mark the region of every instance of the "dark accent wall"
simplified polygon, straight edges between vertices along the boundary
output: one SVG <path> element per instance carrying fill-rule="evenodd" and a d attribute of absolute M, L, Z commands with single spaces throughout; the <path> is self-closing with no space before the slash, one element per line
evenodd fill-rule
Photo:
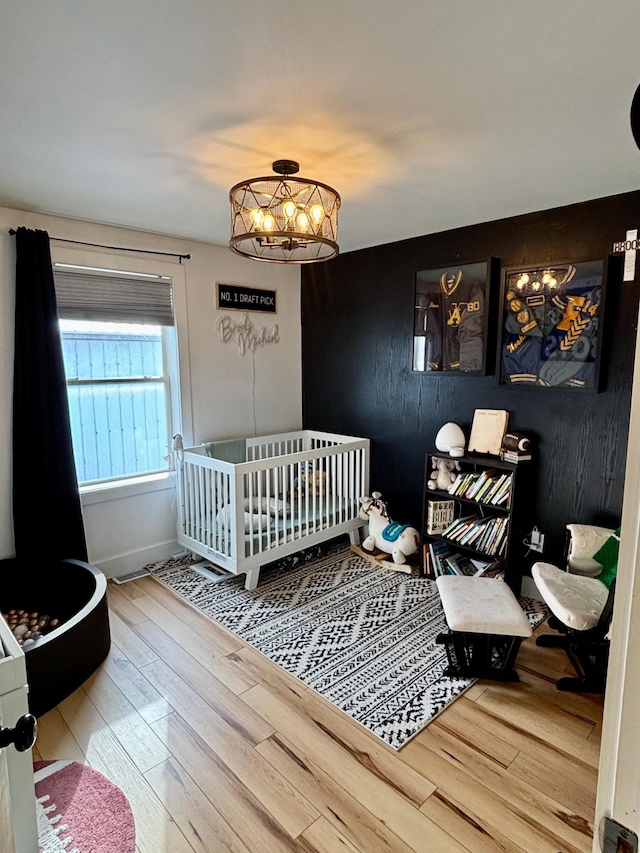
<path fill-rule="evenodd" d="M 605 300 L 601 393 L 573 389 L 500 386 L 495 375 L 480 377 L 421 374 L 411 371 L 414 288 L 416 271 L 429 267 L 498 257 L 502 267 L 607 259 L 614 241 L 623 240 L 627 230 L 640 225 L 640 191 L 453 230 L 345 254 L 332 261 L 302 268 L 303 408 L 305 426 L 371 438 L 371 486 L 389 500 L 392 518 L 403 522 L 420 523 L 424 456 L 433 446 L 436 431 L 447 421 L 459 422 L 468 436 L 475 408 L 506 408 L 510 414 L 509 428 L 534 436 L 534 485 L 526 499 L 532 522 L 547 535 L 545 558 L 558 560 L 564 546 L 564 526 L 568 521 L 614 524 L 620 520 L 639 297 L 638 281 L 622 283 L 619 262 L 609 280 Z M 498 286 L 493 295 L 493 312 L 499 312 Z M 494 335 L 490 345 L 495 355 L 498 346 Z"/>

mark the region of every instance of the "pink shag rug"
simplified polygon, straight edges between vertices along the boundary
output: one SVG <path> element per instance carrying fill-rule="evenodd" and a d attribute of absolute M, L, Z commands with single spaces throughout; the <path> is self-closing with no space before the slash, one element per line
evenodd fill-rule
<path fill-rule="evenodd" d="M 40 853 L 135 853 L 135 832 L 134 819 L 128 800 L 121 790 L 102 774 L 86 765 L 71 761 L 46 761 L 34 763 L 34 774 Z"/>

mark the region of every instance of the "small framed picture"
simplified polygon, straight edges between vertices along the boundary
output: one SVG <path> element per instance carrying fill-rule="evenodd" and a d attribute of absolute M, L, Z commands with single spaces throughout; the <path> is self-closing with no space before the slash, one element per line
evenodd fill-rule
<path fill-rule="evenodd" d="M 455 375 L 473 374 L 484 375 L 493 367 L 487 363 L 489 330 L 491 285 L 492 280 L 497 281 L 499 262 L 494 258 L 487 260 L 422 270 L 416 273 L 412 371 L 436 375 L 444 373 Z"/>
<path fill-rule="evenodd" d="M 573 388 L 597 391 L 599 386 L 600 358 L 604 302 L 604 265 L 602 260 L 576 263 L 544 264 L 533 267 L 504 270 L 501 307 L 500 383 L 506 385 Z"/>

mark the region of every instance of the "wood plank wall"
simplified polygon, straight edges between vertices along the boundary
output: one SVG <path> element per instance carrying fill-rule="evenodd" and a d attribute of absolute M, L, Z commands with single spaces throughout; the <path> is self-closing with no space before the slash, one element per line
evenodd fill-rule
<path fill-rule="evenodd" d="M 612 276 L 606 296 L 601 394 L 577 390 L 499 386 L 496 376 L 476 377 L 416 374 L 411 371 L 414 277 L 419 269 L 498 257 L 502 268 L 607 258 L 613 243 L 640 224 L 640 192 L 635 192 L 429 235 L 341 255 L 333 261 L 302 268 L 303 407 L 304 426 L 372 438 L 372 489 L 381 490 L 395 519 L 418 524 L 420 520 L 424 452 L 432 448 L 436 432 L 447 420 L 459 423 L 468 434 L 475 408 L 498 408 L 510 411 L 510 428 L 532 435 L 535 441 L 535 485 L 527 499 L 532 522 L 547 535 L 545 559 L 560 559 L 564 545 L 564 524 L 573 521 L 613 524 L 620 518 L 638 307 L 638 279 L 628 284 Z M 493 293 L 493 320 L 497 320 L 499 282 Z M 496 354 L 495 334 L 489 348 Z"/>

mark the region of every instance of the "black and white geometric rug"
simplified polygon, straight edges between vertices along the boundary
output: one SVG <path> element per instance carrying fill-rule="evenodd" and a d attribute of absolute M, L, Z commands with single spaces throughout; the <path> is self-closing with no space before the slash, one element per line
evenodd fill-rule
<path fill-rule="evenodd" d="M 256 590 L 244 590 L 244 575 L 212 583 L 190 568 L 184 559 L 167 561 L 153 566 L 153 575 L 346 713 L 394 749 L 399 749 L 474 682 L 468 679 L 451 679 L 442 675 L 447 663 L 445 648 L 435 644 L 435 638 L 446 626 L 435 582 L 375 566 L 343 547 L 318 560 L 293 569 L 265 572 Z M 534 599 L 521 599 L 521 603 L 534 628 L 547 615 L 543 605 Z"/>

